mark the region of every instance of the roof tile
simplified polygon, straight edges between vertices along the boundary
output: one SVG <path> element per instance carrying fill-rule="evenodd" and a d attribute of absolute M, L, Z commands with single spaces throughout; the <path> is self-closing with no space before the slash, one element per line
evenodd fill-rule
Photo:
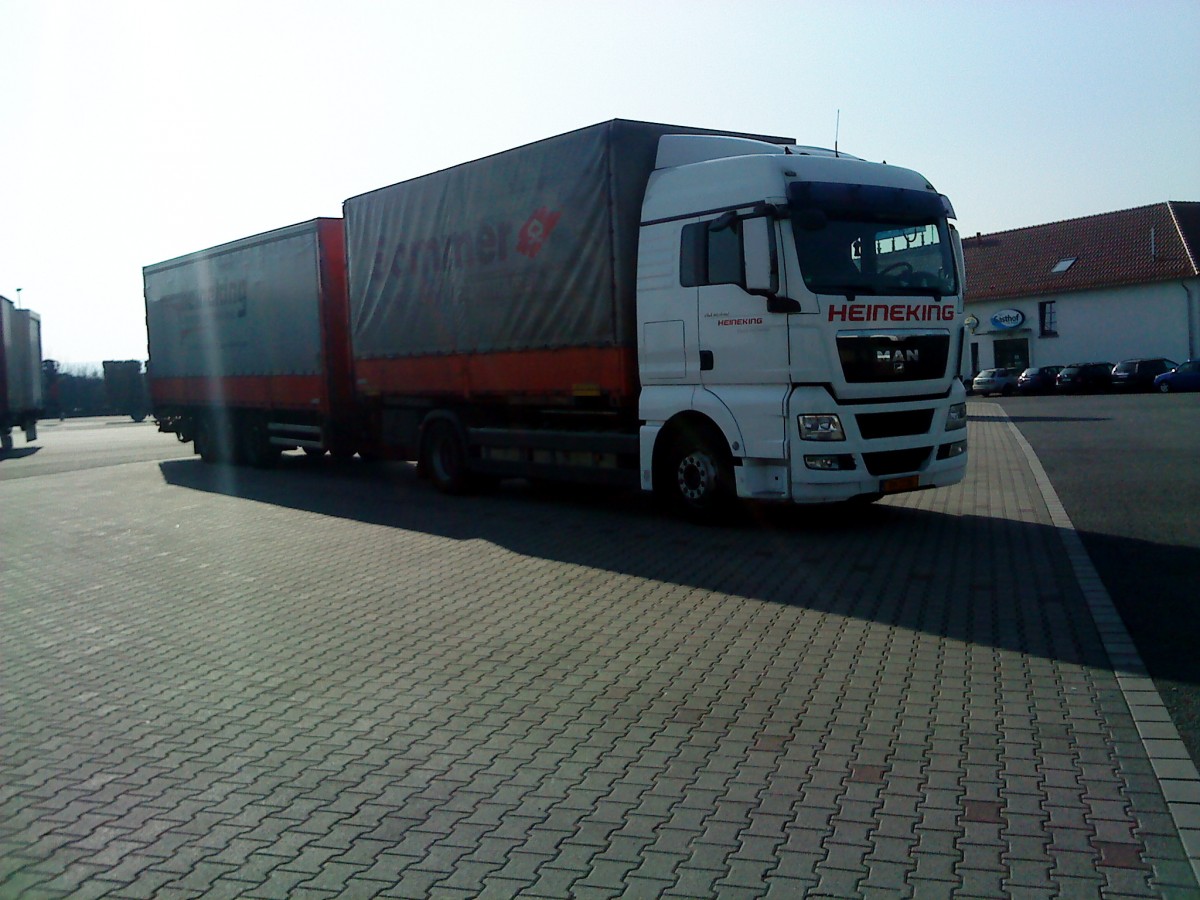
<path fill-rule="evenodd" d="M 967 302 L 1052 294 L 1197 276 L 1197 253 L 1200 249 L 1200 202 L 1172 201 L 1131 209 L 968 238 L 962 243 L 967 264 Z M 1058 273 L 1052 271 L 1060 261 L 1074 257 L 1076 262 Z"/>

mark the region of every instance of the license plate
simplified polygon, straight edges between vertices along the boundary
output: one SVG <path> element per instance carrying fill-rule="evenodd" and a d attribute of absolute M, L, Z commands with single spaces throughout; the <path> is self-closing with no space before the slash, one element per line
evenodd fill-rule
<path fill-rule="evenodd" d="M 881 491 L 884 493 L 894 493 L 915 490 L 919 487 L 919 476 L 914 475 L 898 478 L 886 479 L 881 482 Z"/>

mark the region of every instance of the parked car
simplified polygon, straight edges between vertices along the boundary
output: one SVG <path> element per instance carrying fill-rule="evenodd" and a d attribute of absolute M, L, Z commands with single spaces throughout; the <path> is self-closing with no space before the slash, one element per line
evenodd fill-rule
<path fill-rule="evenodd" d="M 1090 363 L 1074 363 L 1065 367 L 1059 374 L 1056 380 L 1056 388 L 1060 393 L 1094 393 L 1108 391 L 1111 386 L 1113 364 L 1108 362 L 1092 362 Z"/>
<path fill-rule="evenodd" d="M 1138 358 L 1119 361 L 1112 370 L 1111 382 L 1113 390 L 1134 391 L 1148 391 L 1154 388 L 1155 380 L 1158 376 L 1175 368 L 1177 363 L 1164 358 Z"/>
<path fill-rule="evenodd" d="M 984 369 L 976 375 L 972 383 L 972 390 L 976 393 L 984 395 L 995 394 L 1010 395 L 1015 391 L 1017 384 L 1017 376 L 1013 370 L 1005 368 Z"/>
<path fill-rule="evenodd" d="M 1170 371 L 1156 377 L 1154 381 L 1154 389 L 1163 393 L 1200 391 L 1200 359 L 1194 359 L 1177 366 Z"/>
<path fill-rule="evenodd" d="M 1057 375 L 1062 371 L 1063 366 L 1043 366 L 1026 368 L 1017 379 L 1017 390 L 1023 394 L 1045 394 L 1055 392 Z"/>

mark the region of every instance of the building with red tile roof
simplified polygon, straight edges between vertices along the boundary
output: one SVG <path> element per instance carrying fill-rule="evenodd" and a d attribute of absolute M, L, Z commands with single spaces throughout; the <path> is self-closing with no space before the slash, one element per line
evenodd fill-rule
<path fill-rule="evenodd" d="M 1200 202 L 1170 202 L 967 238 L 963 241 L 966 264 L 966 301 L 973 371 L 994 366 L 1047 365 L 1164 356 L 1179 361 L 1200 355 Z"/>

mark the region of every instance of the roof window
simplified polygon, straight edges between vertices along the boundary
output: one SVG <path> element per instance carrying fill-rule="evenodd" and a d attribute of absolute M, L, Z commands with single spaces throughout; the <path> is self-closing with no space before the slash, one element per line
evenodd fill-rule
<path fill-rule="evenodd" d="M 1059 260 L 1058 262 L 1052 269 L 1052 273 L 1065 273 L 1076 261 L 1077 257 L 1069 257 Z"/>

